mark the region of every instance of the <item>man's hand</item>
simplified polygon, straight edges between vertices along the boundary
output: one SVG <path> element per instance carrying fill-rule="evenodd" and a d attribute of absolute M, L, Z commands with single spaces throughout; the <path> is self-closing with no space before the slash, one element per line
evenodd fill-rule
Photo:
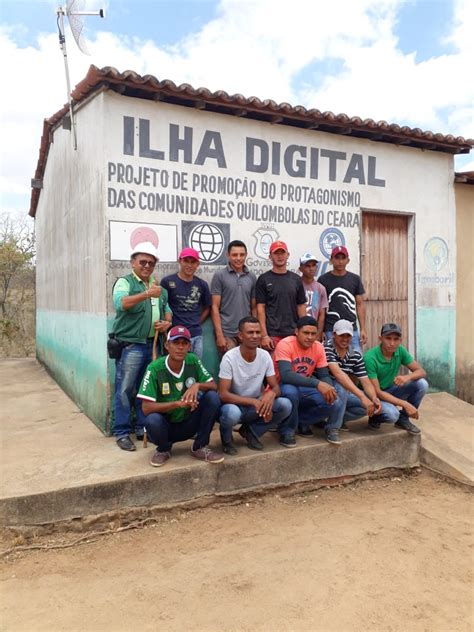
<path fill-rule="evenodd" d="M 148 297 L 151 298 L 159 298 L 162 292 L 162 288 L 158 285 L 156 279 L 153 279 L 153 281 L 151 285 L 146 291 Z"/>
<path fill-rule="evenodd" d="M 163 333 L 167 331 L 171 324 L 169 321 L 156 320 L 154 324 L 155 332 L 158 331 L 159 333 Z"/>
<path fill-rule="evenodd" d="M 367 338 L 367 333 L 365 330 L 361 329 L 360 332 L 359 337 L 360 335 L 360 341 L 361 345 L 365 345 L 367 342 L 368 336 Z"/>
<path fill-rule="evenodd" d="M 404 386 L 410 382 L 411 381 L 411 377 L 408 373 L 407 375 L 400 375 L 396 376 L 394 380 L 394 384 L 400 387 Z"/>
<path fill-rule="evenodd" d="M 378 397 L 376 397 L 372 400 L 374 404 L 374 410 L 373 414 L 376 415 L 380 414 L 380 413 L 382 409 L 382 404 Z"/>
<path fill-rule="evenodd" d="M 199 388 L 197 382 L 189 387 L 183 395 L 180 401 L 186 406 L 191 408 L 191 411 L 194 411 L 198 407 L 199 403 L 198 398 Z"/>
<path fill-rule="evenodd" d="M 273 351 L 275 347 L 273 341 L 269 335 L 267 335 L 262 337 L 261 344 L 262 348 L 268 351 Z"/>
<path fill-rule="evenodd" d="M 224 336 L 222 335 L 216 335 L 216 345 L 220 353 L 223 354 L 227 351 L 228 351 L 227 344 Z"/>
<path fill-rule="evenodd" d="M 332 386 L 322 381 L 320 381 L 317 386 L 317 389 L 321 394 L 326 402 L 326 403 L 330 404 L 334 403 L 337 398 L 337 394 L 336 389 Z"/>
<path fill-rule="evenodd" d="M 269 390 L 264 392 L 260 399 L 258 400 L 260 404 L 259 410 L 257 411 L 259 415 L 263 418 L 266 423 L 272 420 L 273 414 L 272 410 L 275 398 L 275 393 L 271 390 Z"/>
<path fill-rule="evenodd" d="M 374 414 L 375 407 L 374 402 L 370 400 L 367 396 L 361 394 L 360 398 L 361 404 L 364 407 L 366 411 L 367 416 L 370 417 Z"/>
<path fill-rule="evenodd" d="M 408 402 L 404 402 L 403 406 L 402 407 L 408 416 L 414 419 L 418 419 L 419 415 L 418 411 L 413 405 Z"/>

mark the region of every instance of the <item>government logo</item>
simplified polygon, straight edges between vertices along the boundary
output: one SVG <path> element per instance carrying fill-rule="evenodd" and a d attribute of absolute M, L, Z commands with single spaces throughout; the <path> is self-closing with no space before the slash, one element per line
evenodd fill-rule
<path fill-rule="evenodd" d="M 330 258 L 331 252 L 335 247 L 340 246 L 345 246 L 345 238 L 342 232 L 336 228 L 332 227 L 324 230 L 321 234 L 319 244 L 320 249 L 323 255 L 328 259 Z"/>

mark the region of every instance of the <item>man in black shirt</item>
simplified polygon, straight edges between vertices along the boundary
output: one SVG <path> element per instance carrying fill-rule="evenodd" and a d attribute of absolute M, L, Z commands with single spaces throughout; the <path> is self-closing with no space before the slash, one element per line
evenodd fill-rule
<path fill-rule="evenodd" d="M 327 340 L 332 340 L 333 326 L 337 321 L 343 319 L 352 323 L 354 330 L 352 341 L 352 347 L 362 353 L 361 345 L 367 342 L 365 319 L 365 307 L 364 303 L 365 291 L 360 276 L 345 270 L 350 260 L 348 250 L 343 246 L 338 246 L 332 249 L 330 261 L 334 269 L 319 277 L 318 281 L 326 288 L 329 305 L 326 315 L 325 324 L 325 335 Z M 357 319 L 360 326 L 360 334 L 357 328 Z"/>
<path fill-rule="evenodd" d="M 262 347 L 272 353 L 277 343 L 283 338 L 294 334 L 297 320 L 306 315 L 306 296 L 301 277 L 287 269 L 287 263 L 289 256 L 287 245 L 281 241 L 271 243 L 270 250 L 270 259 L 273 265 L 272 270 L 264 273 L 258 278 L 256 287 L 257 316 L 260 323 L 262 334 Z"/>

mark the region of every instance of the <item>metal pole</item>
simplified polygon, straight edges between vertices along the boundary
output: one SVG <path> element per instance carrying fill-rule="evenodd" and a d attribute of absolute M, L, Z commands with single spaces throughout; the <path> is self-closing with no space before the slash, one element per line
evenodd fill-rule
<path fill-rule="evenodd" d="M 71 96 L 71 92 L 69 72 L 67 57 L 66 43 L 64 27 L 64 11 L 62 7 L 59 7 L 57 11 L 59 18 L 59 39 L 64 61 L 67 87 L 67 93 L 70 117 L 71 124 L 72 140 L 73 149 L 77 151 L 77 142 L 76 129 Z"/>

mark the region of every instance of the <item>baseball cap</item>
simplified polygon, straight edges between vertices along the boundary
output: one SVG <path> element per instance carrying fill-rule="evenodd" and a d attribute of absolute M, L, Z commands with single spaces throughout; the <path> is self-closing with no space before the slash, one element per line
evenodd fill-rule
<path fill-rule="evenodd" d="M 390 334 L 397 334 L 401 336 L 402 334 L 401 328 L 395 323 L 387 323 L 382 326 L 380 335 L 382 336 Z"/>
<path fill-rule="evenodd" d="M 190 257 L 195 259 L 199 262 L 200 258 L 198 251 L 193 248 L 189 247 L 187 247 L 182 250 L 179 255 L 179 259 L 185 258 L 186 257 Z"/>
<path fill-rule="evenodd" d="M 349 254 L 347 248 L 344 246 L 337 246 L 333 248 L 331 252 L 331 257 L 333 257 L 337 255 L 338 254 L 343 254 L 347 257 L 349 257 Z"/>
<path fill-rule="evenodd" d="M 318 260 L 316 256 L 308 252 L 305 252 L 300 258 L 300 264 L 302 265 L 312 261 L 318 262 Z"/>
<path fill-rule="evenodd" d="M 340 319 L 334 324 L 333 329 L 333 333 L 337 335 L 348 334 L 353 335 L 353 324 L 349 321 L 344 319 Z"/>
<path fill-rule="evenodd" d="M 167 340 L 172 341 L 177 339 L 182 338 L 186 339 L 187 341 L 191 341 L 191 335 L 189 331 L 186 327 L 182 326 L 175 326 L 170 329 L 168 333 Z"/>
<path fill-rule="evenodd" d="M 149 255 L 154 257 L 157 262 L 158 258 L 157 250 L 151 242 L 141 242 L 134 247 L 131 253 L 131 257 L 135 255 L 140 253 Z"/>
<path fill-rule="evenodd" d="M 288 248 L 285 242 L 281 241 L 274 241 L 270 246 L 269 252 L 271 254 L 277 250 L 281 249 L 288 253 Z"/>

